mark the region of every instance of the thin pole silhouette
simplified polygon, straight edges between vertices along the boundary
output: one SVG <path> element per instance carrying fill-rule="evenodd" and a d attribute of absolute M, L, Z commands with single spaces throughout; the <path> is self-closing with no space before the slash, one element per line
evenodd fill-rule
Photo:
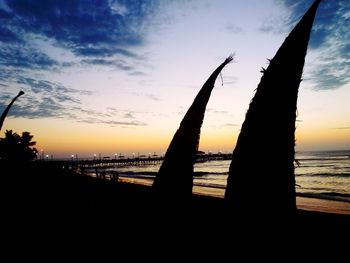
<path fill-rule="evenodd" d="M 154 180 L 153 187 L 156 192 L 175 199 L 182 198 L 188 199 L 192 196 L 193 174 L 193 165 L 195 161 L 198 149 L 201 127 L 205 113 L 206 107 L 217 77 L 224 67 L 233 60 L 233 55 L 231 55 L 212 73 L 199 92 L 184 117 L 167 150 L 162 164 Z"/>
<path fill-rule="evenodd" d="M 6 108 L 2 114 L 0 120 L 0 130 L 1 130 L 3 123 L 11 107 L 17 98 L 24 94 L 23 90 L 22 92 L 21 90 L 16 97 L 14 97 L 10 103 Z"/>
<path fill-rule="evenodd" d="M 296 208 L 294 162 L 295 152 L 295 127 L 298 91 L 301 80 L 309 38 L 314 19 L 320 0 L 316 0 L 285 40 L 270 63 L 267 69 L 262 69 L 263 75 L 251 102 L 234 150 L 230 166 L 225 195 L 227 202 L 239 215 L 254 214 L 264 216 L 286 216 L 290 218 L 295 214 Z"/>

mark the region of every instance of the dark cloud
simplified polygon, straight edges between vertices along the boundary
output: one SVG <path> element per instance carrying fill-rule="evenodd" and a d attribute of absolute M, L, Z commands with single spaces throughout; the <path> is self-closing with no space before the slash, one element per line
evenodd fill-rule
<path fill-rule="evenodd" d="M 126 49 L 107 47 L 79 47 L 74 50 L 75 54 L 83 56 L 92 57 L 107 57 L 115 55 L 122 55 L 126 57 L 135 58 L 140 58 L 138 55 L 132 52 L 125 50 Z"/>
<path fill-rule="evenodd" d="M 83 96 L 91 95 L 91 92 L 64 87 L 63 85 L 45 80 L 38 80 L 31 78 L 18 76 L 16 82 L 14 84 L 22 89 L 26 94 L 20 98 L 20 103 L 14 104 L 9 115 L 15 117 L 24 117 L 32 119 L 37 118 L 51 117 L 60 118 L 72 118 L 72 112 L 75 112 L 74 107 L 82 104 L 80 97 Z M 0 102 L 1 108 L 5 108 L 8 103 L 11 96 L 9 96 L 9 92 L 6 92 L 0 95 Z M 80 109 L 82 107 L 76 107 Z"/>
<path fill-rule="evenodd" d="M 45 80 L 47 72 L 55 72 L 60 71 L 62 67 L 70 67 L 76 65 L 90 65 L 105 66 L 124 71 L 131 75 L 140 75 L 144 74 L 138 67 L 140 59 L 144 61 L 145 57 L 130 50 L 136 46 L 144 44 L 145 29 L 149 20 L 158 7 L 158 0 L 104 0 L 96 1 L 76 0 L 72 1 L 52 0 L 0 0 L 0 84 L 6 91 L 1 93 L 0 98 L 1 107 L 7 105 L 8 101 L 18 89 L 23 89 L 26 94 L 12 110 L 10 116 L 15 117 L 39 118 L 48 117 L 63 118 L 91 122 L 90 118 L 99 123 L 110 123 L 117 124 L 113 117 L 126 119 L 129 115 L 113 115 L 113 112 L 107 111 L 103 113 L 83 108 L 82 97 L 92 95 L 87 91 L 69 88 L 61 84 Z M 145 125 L 134 120 L 122 124 L 124 125 Z M 67 53 L 67 56 L 60 56 L 60 52 Z"/>
<path fill-rule="evenodd" d="M 343 31 L 349 36 L 347 25 L 349 24 L 349 15 L 345 15 L 350 11 L 350 2 L 347 0 L 339 0 L 335 1 L 325 1 L 321 2 L 317 12 L 315 20 L 312 34 L 310 40 L 310 44 L 311 48 L 317 48 L 321 45 L 330 37 L 334 35 L 338 35 L 339 31 Z M 313 2 L 313 0 L 283 0 L 287 7 L 291 8 L 292 12 L 290 19 L 290 24 L 294 24 L 298 21 L 308 8 Z"/>
<path fill-rule="evenodd" d="M 12 107 L 8 115 L 10 117 L 22 117 L 30 119 L 45 118 L 63 118 L 85 123 L 102 124 L 112 126 L 120 126 L 124 127 L 137 126 L 144 126 L 148 124 L 138 121 L 135 116 L 135 112 L 126 110 L 120 110 L 113 108 L 107 108 L 103 112 L 84 107 L 82 100 L 82 96 L 90 96 L 94 94 L 87 91 L 69 88 L 57 83 L 52 82 L 45 80 L 37 80 L 30 78 L 19 78 L 16 84 L 20 86 L 26 95 L 21 96 L 18 100 Z M 10 92 L 6 91 L 1 93 L 0 98 L 0 109 L 4 109 L 15 95 Z M 122 119 L 125 121 L 117 121 L 114 119 Z"/>
<path fill-rule="evenodd" d="M 49 57 L 45 54 L 25 45 L 8 45 L 0 44 L 0 54 L 1 52 L 0 61 L 0 69 L 4 67 L 9 67 L 23 69 L 51 69 L 59 65 L 57 62 Z"/>
<path fill-rule="evenodd" d="M 160 114 L 156 114 L 153 112 L 143 111 L 139 111 L 127 110 L 119 109 L 111 107 L 107 107 L 106 110 L 106 114 L 110 116 L 110 117 L 117 118 L 115 117 L 126 119 L 134 120 L 138 118 L 142 118 L 144 119 L 146 115 L 159 116 L 160 116 Z M 142 117 L 139 116 L 141 115 Z"/>
<path fill-rule="evenodd" d="M 81 64 L 99 66 L 108 66 L 109 68 L 113 68 L 119 70 L 125 71 L 130 76 L 142 76 L 147 74 L 143 72 L 138 70 L 138 66 L 124 60 L 117 58 L 88 58 L 90 59 L 85 59 L 81 60 Z"/>
<path fill-rule="evenodd" d="M 123 111 L 112 108 L 107 108 L 105 113 L 98 112 L 90 110 L 85 110 L 81 111 L 81 110 L 77 108 L 77 112 L 82 112 L 86 113 L 83 117 L 78 119 L 78 122 L 80 122 L 92 124 L 103 124 L 108 125 L 113 127 L 118 126 L 126 127 L 135 126 L 146 126 L 147 124 L 143 122 L 138 121 L 134 115 L 135 114 L 131 111 Z M 115 120 L 116 118 L 121 119 L 129 119 L 126 121 L 117 121 Z M 112 111 L 114 114 L 110 114 Z"/>
<path fill-rule="evenodd" d="M 131 76 L 143 76 L 148 75 L 144 72 L 140 71 L 135 70 L 137 71 L 133 71 L 128 74 Z"/>
<path fill-rule="evenodd" d="M 338 88 L 350 82 L 350 67 L 349 63 L 337 62 L 332 62 L 327 65 L 321 66 L 314 69 L 311 73 L 311 80 L 314 86 L 314 89 L 319 90 L 326 90 Z"/>
<path fill-rule="evenodd" d="M 100 58 L 97 58 L 93 59 L 83 59 L 81 62 L 84 64 L 102 66 L 107 66 L 116 68 L 120 69 L 124 71 L 131 71 L 135 70 L 135 66 L 133 66 L 129 63 L 123 60 L 117 59 L 108 59 Z"/>
<path fill-rule="evenodd" d="M 69 96 L 71 95 L 75 95 L 79 96 L 84 95 L 92 95 L 92 92 L 88 91 L 70 88 L 68 88 L 60 84 L 45 80 L 39 80 L 31 78 L 19 77 L 18 76 L 17 83 L 19 84 L 23 84 L 29 87 L 29 89 L 33 92 L 37 94 L 54 97 L 60 99 L 64 98 L 64 97 L 68 96 L 70 97 L 69 101 L 75 101 Z"/>
<path fill-rule="evenodd" d="M 3 42 L 17 42 L 21 40 L 17 37 L 17 35 L 7 28 L 0 26 L 0 41 Z"/>
<path fill-rule="evenodd" d="M 157 9 L 158 5 L 158 1 L 154 0 L 137 0 L 133 1 L 123 0 L 112 0 L 90 1 L 81 0 L 69 1 L 54 0 L 50 1 L 44 0 L 5 0 L 4 2 L 7 8 L 1 9 L 0 18 L 2 21 L 2 25 L 9 25 L 3 28 L 3 37 L 7 38 L 11 41 L 15 41 L 20 33 L 32 33 L 45 36 L 51 39 L 55 39 L 61 46 L 71 49 L 75 54 L 86 56 L 106 56 L 117 53 L 127 56 L 136 56 L 131 52 L 126 50 L 127 47 L 143 44 L 143 32 L 144 24 L 147 20 Z"/>
<path fill-rule="evenodd" d="M 92 124 L 105 124 L 113 127 L 118 126 L 124 126 L 128 127 L 133 126 L 145 126 L 148 124 L 141 122 L 137 121 L 133 121 L 127 122 L 129 121 L 120 122 L 122 121 L 117 121 L 109 120 L 111 121 L 106 120 L 102 120 L 97 118 L 94 118 L 91 117 L 78 121 L 81 122 Z"/>
<path fill-rule="evenodd" d="M 306 78 L 311 80 L 315 89 L 336 89 L 350 82 L 350 43 L 349 45 L 350 33 L 349 27 L 350 21 L 350 1 L 346 0 L 339 0 L 335 1 L 322 1 L 318 9 L 314 23 L 309 45 L 310 49 L 316 51 L 323 51 L 318 54 L 318 61 L 310 71 L 306 73 Z M 292 12 L 288 23 L 291 27 L 297 22 L 313 2 L 313 0 L 283 0 L 283 2 Z"/>
<path fill-rule="evenodd" d="M 112 126 L 147 126 L 147 123 L 137 121 L 125 122 L 111 121 L 109 122 L 105 122 L 105 124 L 108 124 Z"/>
<path fill-rule="evenodd" d="M 50 0 L 0 0 L 0 72 L 6 69 L 27 70 L 59 70 L 63 67 L 71 67 L 72 65 L 83 64 L 113 67 L 119 70 L 125 71 L 130 75 L 143 75 L 144 73 L 137 68 L 137 61 L 145 60 L 144 56 L 135 53 L 131 49 L 144 43 L 145 30 L 153 14 L 158 11 L 159 0 L 137 0 L 133 1 L 123 0 L 104 0 L 96 1 L 76 0 L 72 1 Z M 50 54 L 50 46 L 69 52 L 74 55 L 74 62 L 65 60 L 59 56 Z M 0 81 L 10 81 L 5 75 L 0 73 Z M 122 58 L 128 59 L 126 63 Z M 34 42 L 39 39 L 40 43 Z"/>

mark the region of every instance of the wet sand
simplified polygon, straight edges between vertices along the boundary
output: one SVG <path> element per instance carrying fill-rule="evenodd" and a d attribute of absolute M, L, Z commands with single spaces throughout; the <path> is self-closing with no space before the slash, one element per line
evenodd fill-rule
<path fill-rule="evenodd" d="M 155 197 L 149 185 L 129 183 L 122 177 L 119 182 L 114 182 L 76 174 L 51 165 L 37 166 L 12 166 L 2 178 L 2 186 L 5 194 L 3 214 L 4 218 L 3 225 L 10 226 L 21 234 L 32 230 L 36 233 L 48 233 L 51 237 L 62 233 L 57 229 L 63 229 L 63 233 L 68 236 L 77 231 L 102 233 L 102 235 L 114 235 L 125 238 L 137 237 L 146 240 L 157 233 L 158 238 L 168 240 L 176 236 L 182 238 L 186 237 L 200 243 L 210 238 L 209 243 L 213 240 L 225 240 L 226 237 L 237 236 L 237 233 L 255 235 L 259 232 L 280 233 L 280 222 L 275 220 L 272 224 L 263 220 L 267 216 L 257 214 L 245 221 L 236 220 L 239 216 L 225 206 L 224 198 L 202 195 L 194 193 L 192 199 L 185 202 L 172 202 Z M 321 201 L 310 198 L 298 198 L 299 205 L 295 220 L 282 223 L 283 236 L 304 236 L 309 239 L 320 235 L 335 238 L 346 233 L 350 233 L 350 217 L 347 213 L 347 209 L 337 202 Z"/>
<path fill-rule="evenodd" d="M 297 196 L 296 200 L 297 202 L 297 208 L 300 209 L 310 211 L 314 211 L 339 214 L 350 215 L 350 203 L 348 202 L 331 200 L 300 196 Z M 194 194 L 212 197 L 216 197 L 223 198 L 225 190 L 221 188 L 217 188 L 201 186 L 193 186 L 193 192 Z M 137 184 L 149 186 L 152 184 L 152 180 L 143 178 L 139 178 L 121 177 L 119 180 L 122 182 Z"/>

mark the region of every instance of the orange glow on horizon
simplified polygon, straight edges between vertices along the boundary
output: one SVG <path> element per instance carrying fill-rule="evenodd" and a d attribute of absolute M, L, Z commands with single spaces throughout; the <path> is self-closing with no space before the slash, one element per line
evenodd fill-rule
<path fill-rule="evenodd" d="M 32 119 L 13 119 L 11 118 L 6 121 L 4 128 L 1 132 L 2 137 L 5 130 L 11 129 L 15 132 L 29 131 L 34 137 L 34 139 L 37 143 L 36 147 L 39 151 L 42 150 L 47 154 L 53 155 L 59 157 L 68 157 L 75 153 L 81 156 L 93 156 L 94 153 L 112 157 L 116 154 L 126 155 L 130 156 L 134 153 L 147 154 L 155 152 L 158 155 L 162 155 L 166 150 L 176 130 L 176 126 L 172 127 L 141 126 L 137 127 L 109 127 L 104 125 L 81 123 L 59 119 L 48 120 Z M 315 150 L 350 149 L 350 129 L 334 129 L 320 125 L 306 128 L 302 125 L 296 129 L 296 150 Z M 215 128 L 203 125 L 200 142 L 199 149 L 206 152 L 232 152 L 235 146 L 237 138 L 239 134 L 240 127 L 223 127 Z M 22 127 L 28 127 L 24 131 Z"/>

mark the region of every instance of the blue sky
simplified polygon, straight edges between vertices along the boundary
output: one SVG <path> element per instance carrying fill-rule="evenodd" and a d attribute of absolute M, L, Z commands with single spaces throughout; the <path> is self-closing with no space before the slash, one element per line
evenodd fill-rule
<path fill-rule="evenodd" d="M 163 151 L 188 107 L 201 86 L 213 70 L 231 53 L 235 53 L 235 62 L 224 69 L 210 100 L 202 132 L 209 149 L 214 138 L 223 137 L 228 150 L 232 149 L 246 110 L 261 76 L 260 69 L 267 66 L 267 59 L 273 56 L 291 29 L 311 4 L 311 0 L 249 0 L 245 1 L 213 0 L 146 0 L 126 1 L 118 0 L 92 1 L 0 0 L 0 109 L 5 107 L 11 99 L 21 88 L 25 93 L 10 111 L 8 124 L 4 129 L 14 128 L 32 131 L 38 141 L 44 141 L 43 147 L 55 151 L 41 125 L 56 127 L 60 131 L 62 125 L 72 128 L 68 133 L 77 133 L 89 129 L 106 130 L 106 138 L 118 133 L 126 141 L 131 136 L 153 142 L 144 147 L 152 151 Z M 299 99 L 300 130 L 312 132 L 321 129 L 328 131 L 333 129 L 350 130 L 350 108 L 347 103 L 350 93 L 350 40 L 349 36 L 350 4 L 348 0 L 324 0 L 319 7 L 310 42 Z M 324 143 L 324 148 L 345 146 L 350 149 L 350 140 Z M 313 144 L 305 140 L 305 149 L 312 148 L 320 141 Z M 119 151 L 128 151 L 126 146 L 120 146 Z M 217 148 L 225 147 L 225 143 L 220 141 Z M 113 148 L 119 148 L 117 140 Z M 113 150 L 105 146 L 105 152 Z M 65 137 L 61 135 L 60 140 L 64 141 Z"/>

